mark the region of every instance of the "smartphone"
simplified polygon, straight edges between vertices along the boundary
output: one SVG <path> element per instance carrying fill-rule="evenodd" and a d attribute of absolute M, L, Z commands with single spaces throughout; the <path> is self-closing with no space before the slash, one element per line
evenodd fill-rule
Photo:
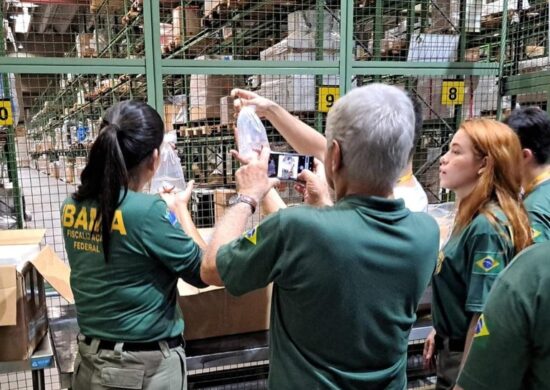
<path fill-rule="evenodd" d="M 292 153 L 272 152 L 268 164 L 268 176 L 282 180 L 291 181 L 296 181 L 298 176 L 304 169 L 313 170 L 313 165 L 314 157 Z"/>

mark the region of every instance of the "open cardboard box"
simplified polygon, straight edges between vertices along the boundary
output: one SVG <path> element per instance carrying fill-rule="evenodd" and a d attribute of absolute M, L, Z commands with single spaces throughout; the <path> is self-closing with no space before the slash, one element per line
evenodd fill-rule
<path fill-rule="evenodd" d="M 232 296 L 225 288 L 212 286 L 203 289 L 199 289 L 179 280 L 178 285 L 179 295 L 178 299 L 185 323 L 184 336 L 185 340 L 192 340 L 260 331 L 269 330 L 272 286 L 250 292 L 239 297 Z M 214 229 L 210 228 L 203 228 L 198 231 L 208 243 Z"/>
<path fill-rule="evenodd" d="M 0 346 L 0 361 L 15 361 L 28 359 L 47 331 L 47 312 L 44 285 L 44 279 L 70 303 L 75 303 L 69 283 L 70 272 L 68 267 L 55 253 L 49 246 L 39 247 L 45 233 L 45 229 L 33 230 L 28 230 L 12 230 L 0 231 Z"/>
<path fill-rule="evenodd" d="M 185 340 L 192 340 L 260 331 L 269 329 L 271 296 L 271 285 L 265 288 L 251 292 L 239 297 L 232 296 L 225 288 L 212 286 L 200 290 L 180 280 L 178 284 L 179 297 L 178 301 L 183 314 L 185 324 L 184 335 Z"/>

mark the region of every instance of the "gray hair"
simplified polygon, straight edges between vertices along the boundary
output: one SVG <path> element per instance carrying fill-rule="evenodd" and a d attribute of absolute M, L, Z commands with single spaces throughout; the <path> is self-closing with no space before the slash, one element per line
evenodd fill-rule
<path fill-rule="evenodd" d="M 398 177 L 407 164 L 409 155 L 414 143 L 414 133 L 415 117 L 413 104 L 404 91 L 396 87 L 382 84 L 371 84 L 353 90 L 337 101 L 329 113 L 327 118 L 326 137 L 330 147 L 333 140 L 337 140 L 341 148 L 343 157 L 343 164 L 347 172 L 348 179 L 364 183 L 376 191 L 391 191 Z"/>

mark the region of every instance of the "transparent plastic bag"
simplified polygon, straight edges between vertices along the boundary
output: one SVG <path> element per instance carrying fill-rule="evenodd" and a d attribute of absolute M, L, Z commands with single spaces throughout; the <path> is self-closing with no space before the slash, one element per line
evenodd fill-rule
<path fill-rule="evenodd" d="M 185 190 L 186 184 L 183 171 L 180 160 L 175 149 L 175 144 L 177 139 L 175 130 L 166 134 L 160 148 L 160 164 L 151 181 L 150 193 L 157 193 L 164 189 L 177 192 Z"/>
<path fill-rule="evenodd" d="M 449 239 L 452 232 L 454 226 L 454 222 L 456 211 L 456 205 L 452 202 L 445 202 L 447 203 L 436 204 L 432 204 L 428 205 L 428 214 L 434 218 L 438 224 L 440 229 L 440 249 L 442 249 L 445 245 Z"/>
<path fill-rule="evenodd" d="M 239 153 L 245 157 L 249 157 L 260 151 L 263 146 L 269 147 L 269 143 L 267 137 L 265 128 L 257 115 L 256 115 L 254 106 L 245 106 L 240 111 L 237 120 L 237 127 L 238 131 L 237 135 L 238 147 Z"/>

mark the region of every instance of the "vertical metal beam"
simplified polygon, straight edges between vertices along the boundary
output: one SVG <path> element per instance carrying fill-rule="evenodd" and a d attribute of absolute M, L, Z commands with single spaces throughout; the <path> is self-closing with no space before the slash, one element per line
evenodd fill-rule
<path fill-rule="evenodd" d="M 316 0 L 316 27 L 315 40 L 316 56 L 315 60 L 319 61 L 323 61 L 324 51 L 324 6 L 325 0 Z M 317 110 L 315 118 L 315 127 L 318 132 L 323 132 L 323 114 Z M 323 75 L 315 75 L 316 95 L 317 104 L 319 99 L 318 87 L 323 86 Z M 318 103 L 316 106 L 318 107 Z"/>
<path fill-rule="evenodd" d="M 460 25 L 459 29 L 460 33 L 459 46 L 458 61 L 463 63 L 465 57 L 467 36 L 466 25 L 467 25 L 466 20 L 468 16 L 466 12 L 467 6 L 467 0 L 460 0 Z M 455 105 L 454 114 L 454 128 L 457 129 L 462 121 L 463 113 L 463 105 Z M 465 80 L 465 76 L 458 76 L 457 80 Z"/>
<path fill-rule="evenodd" d="M 340 91 L 341 97 L 351 89 L 352 67 L 353 49 L 354 44 L 353 41 L 353 19 L 354 15 L 353 2 L 346 0 L 341 0 L 340 37 L 340 54 L 339 58 L 340 64 L 340 70 L 339 74 L 340 78 Z"/>
<path fill-rule="evenodd" d="M 16 148 L 15 124 L 13 125 L 6 126 L 7 132 L 7 142 L 4 151 L 7 164 L 8 175 L 13 187 L 13 197 L 15 208 L 17 226 L 18 230 L 23 228 L 23 212 L 21 192 L 19 184 Z M 7 73 L 0 73 L 0 77 L 2 78 L 3 90 L 3 97 L 9 99 L 10 97 L 10 88 L 9 77 Z M 0 27 L 0 57 L 5 56 L 4 45 L 3 28 Z M 3 21 L 3 8 L 0 4 L 0 21 Z"/>
<path fill-rule="evenodd" d="M 496 116 L 497 120 L 501 120 L 502 116 L 503 85 L 504 79 L 503 70 L 504 72 L 504 65 L 506 58 L 506 48 L 508 28 L 508 0 L 503 0 L 503 15 L 501 29 L 500 46 L 499 59 L 498 82 L 499 84 L 497 102 L 497 109 Z"/>
<path fill-rule="evenodd" d="M 152 0 L 145 0 L 143 4 L 144 26 L 145 52 L 147 91 L 148 103 L 157 110 L 162 117 L 164 117 L 162 77 L 162 49 L 160 46 L 160 17 L 159 2 Z"/>

